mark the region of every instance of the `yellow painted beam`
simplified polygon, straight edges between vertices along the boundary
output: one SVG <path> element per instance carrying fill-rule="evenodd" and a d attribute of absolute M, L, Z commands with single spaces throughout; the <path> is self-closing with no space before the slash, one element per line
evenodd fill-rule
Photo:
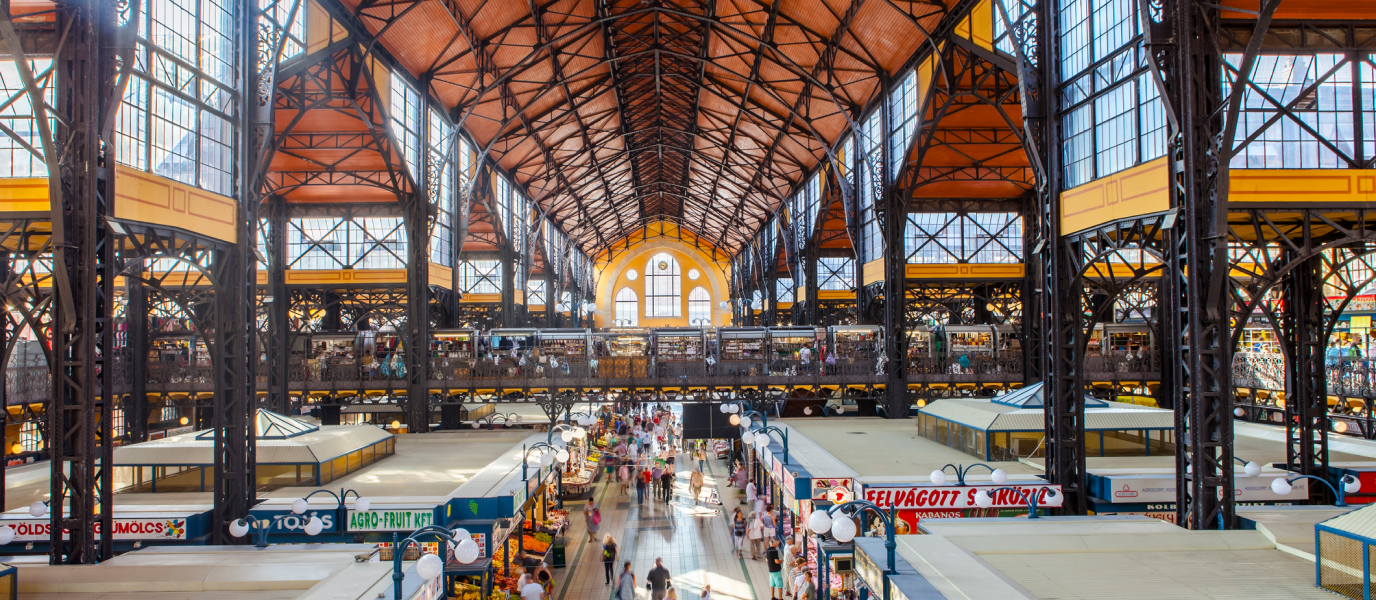
<path fill-rule="evenodd" d="M 1139 216 L 1166 210 L 1170 207 L 1168 184 L 1169 176 L 1169 163 L 1164 157 L 1106 177 L 1101 178 L 1061 193 L 1061 225 L 1063 234 L 1070 234 L 1124 218 Z"/>
<path fill-rule="evenodd" d="M 1002 278 L 1022 278 L 1025 274 L 1025 265 L 1019 263 L 1015 264 L 906 264 L 906 278 L 911 279 L 979 279 Z"/>

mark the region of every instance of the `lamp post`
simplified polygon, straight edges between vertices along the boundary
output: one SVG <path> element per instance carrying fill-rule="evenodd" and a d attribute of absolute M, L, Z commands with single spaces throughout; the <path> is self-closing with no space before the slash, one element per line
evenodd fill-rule
<path fill-rule="evenodd" d="M 551 427 L 548 432 L 546 443 L 552 444 L 555 431 L 562 431 L 561 436 L 561 440 L 566 443 L 570 443 L 575 439 L 580 439 L 586 436 L 586 431 L 582 427 L 571 425 L 567 423 L 559 423 Z"/>
<path fill-rule="evenodd" d="M 292 502 L 291 512 L 298 515 L 304 515 L 309 508 L 308 500 L 314 495 L 323 493 L 335 498 L 337 502 L 335 522 L 341 531 L 346 520 L 346 502 L 350 493 L 355 496 L 354 509 L 360 511 L 368 511 L 371 505 L 371 501 L 354 490 L 341 489 L 338 494 L 328 490 L 316 490 Z M 317 517 L 311 517 L 306 526 L 308 535 L 316 535 L 319 531 L 318 529 L 315 534 L 310 531 L 313 522 L 319 522 Z M 323 522 L 320 522 L 320 529 L 323 529 Z"/>
<path fill-rule="evenodd" d="M 887 555 L 887 575 L 896 575 L 896 531 L 894 523 L 896 509 L 891 506 L 887 514 L 872 502 L 865 500 L 853 500 L 827 509 L 819 509 L 812 512 L 807 519 L 807 525 L 810 530 L 819 535 L 829 532 L 838 541 L 844 543 L 852 541 L 857 532 L 857 526 L 852 519 L 854 514 L 868 510 L 878 515 L 886 530 L 885 548 Z M 845 518 L 835 519 L 832 515 L 839 511 Z M 829 582 L 818 582 L 818 588 L 822 589 Z M 822 557 L 818 556 L 819 568 L 822 563 Z M 854 509 L 850 515 L 846 514 L 847 509 Z"/>
<path fill-rule="evenodd" d="M 829 416 L 829 411 L 835 410 L 837 416 L 844 414 L 845 410 L 844 405 L 833 407 L 826 404 L 816 404 L 804 408 L 804 414 L 809 416 L 813 414 L 813 409 L 821 409 L 823 418 Z"/>
<path fill-rule="evenodd" d="M 251 531 L 257 533 L 254 546 L 259 549 L 265 549 L 268 545 L 267 541 L 272 523 L 265 518 L 261 519 L 252 515 L 248 515 L 243 518 L 230 522 L 229 527 L 229 532 L 232 537 L 239 538 L 243 537 Z M 323 522 L 317 517 L 312 516 L 304 528 L 307 535 L 312 536 L 318 535 L 323 529 Z M 274 522 L 285 517 L 279 515 L 274 518 Z"/>
<path fill-rule="evenodd" d="M 980 489 L 975 493 L 975 504 L 981 508 L 990 508 L 994 502 L 991 492 L 996 492 L 1005 490 L 1009 490 L 1019 495 L 1027 504 L 1029 508 L 1029 519 L 1035 519 L 1039 518 L 1038 510 L 1037 495 L 1035 494 L 1029 496 L 1021 490 L 1013 487 L 1002 487 L 989 490 Z M 1054 497 L 1057 492 L 1052 488 L 1045 488 L 1048 495 Z"/>
<path fill-rule="evenodd" d="M 450 531 L 438 526 L 431 525 L 417 530 L 399 542 L 396 541 L 396 534 L 393 534 L 393 600 L 401 600 L 403 576 L 401 568 L 402 558 L 406 549 L 413 544 L 419 545 L 418 537 L 424 535 L 434 535 L 445 541 L 456 545 L 454 559 L 463 564 L 468 564 L 477 559 L 480 550 L 470 536 L 466 536 L 461 540 L 456 541 Z M 442 574 L 446 561 L 433 554 L 424 554 L 417 560 L 416 569 L 418 575 L 427 582 Z M 443 547 L 447 554 L 447 543 Z"/>
<path fill-rule="evenodd" d="M 566 449 L 556 447 L 549 443 L 539 442 L 534 445 L 528 447 L 523 444 L 522 479 L 524 480 L 528 479 L 528 468 L 530 453 L 539 450 L 544 450 L 539 459 L 542 467 L 548 467 L 553 464 L 556 460 L 561 463 L 568 460 L 569 454 Z"/>
<path fill-rule="evenodd" d="M 771 442 L 770 432 L 776 432 L 780 434 L 783 447 L 783 464 L 789 464 L 789 452 L 788 431 L 775 426 L 766 426 L 752 431 L 747 431 L 742 437 L 745 442 L 755 445 L 758 450 L 762 450 Z"/>
<path fill-rule="evenodd" d="M 983 467 L 991 471 L 991 479 L 995 485 L 1003 485 L 1007 480 L 1007 475 L 1005 471 L 1001 469 L 995 468 L 983 463 L 975 463 L 968 466 L 951 464 L 945 465 L 942 469 L 933 471 L 930 475 L 930 481 L 935 485 L 944 485 L 946 482 L 946 469 L 954 469 L 957 477 L 957 486 L 966 486 L 965 478 L 968 473 L 976 467 Z"/>
<path fill-rule="evenodd" d="M 1341 480 L 1342 486 L 1335 486 L 1330 482 L 1320 477 L 1309 475 L 1301 475 L 1287 479 L 1283 477 L 1274 479 L 1271 485 L 1272 491 L 1284 497 L 1293 491 L 1293 482 L 1302 479 L 1312 479 L 1320 482 L 1329 487 L 1334 493 L 1337 499 L 1335 507 L 1346 507 L 1345 495 L 1358 493 L 1361 489 L 1360 480 L 1350 475 L 1344 476 Z"/>

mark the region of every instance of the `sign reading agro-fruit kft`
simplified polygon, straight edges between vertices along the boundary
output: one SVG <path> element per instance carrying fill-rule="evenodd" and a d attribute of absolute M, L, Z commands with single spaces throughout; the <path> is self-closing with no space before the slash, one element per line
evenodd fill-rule
<path fill-rule="evenodd" d="M 348 531 L 411 531 L 434 524 L 434 509 L 377 509 L 365 511 L 348 510 Z"/>

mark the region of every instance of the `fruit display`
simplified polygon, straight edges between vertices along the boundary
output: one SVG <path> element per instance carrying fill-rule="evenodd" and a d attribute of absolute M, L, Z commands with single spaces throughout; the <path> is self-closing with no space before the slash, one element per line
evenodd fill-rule
<path fill-rule="evenodd" d="M 528 553 L 534 553 L 543 554 L 547 552 L 550 546 L 550 542 L 537 539 L 535 535 L 528 534 L 523 536 L 522 544 Z"/>
<path fill-rule="evenodd" d="M 456 582 L 451 592 L 451 598 L 459 600 L 483 600 L 482 591 L 480 587 L 466 583 Z"/>

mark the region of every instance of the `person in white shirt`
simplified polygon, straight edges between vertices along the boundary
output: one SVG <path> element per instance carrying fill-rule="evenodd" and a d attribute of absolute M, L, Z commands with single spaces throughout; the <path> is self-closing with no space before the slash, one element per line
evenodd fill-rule
<path fill-rule="evenodd" d="M 747 503 L 754 504 L 757 496 L 757 489 L 753 480 L 748 482 L 745 489 L 746 491 L 746 497 Z"/>
<path fill-rule="evenodd" d="M 520 588 L 520 594 L 521 600 L 548 600 L 543 587 L 538 583 L 532 582 L 526 584 Z"/>

